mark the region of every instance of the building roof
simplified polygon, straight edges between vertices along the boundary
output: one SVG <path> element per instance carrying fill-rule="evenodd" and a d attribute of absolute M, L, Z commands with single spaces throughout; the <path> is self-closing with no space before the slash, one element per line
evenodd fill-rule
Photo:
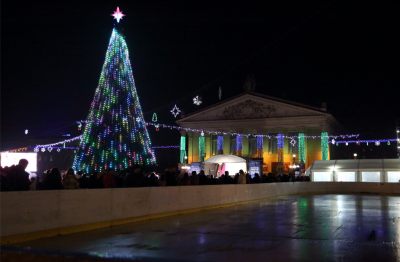
<path fill-rule="evenodd" d="M 245 92 L 238 95 L 222 101 L 209 106 L 186 115 L 177 121 L 178 122 L 182 122 L 191 117 L 198 114 L 209 110 L 237 99 L 242 97 L 245 96 L 252 96 L 258 98 L 262 98 L 289 105 L 311 110 L 321 113 L 323 113 L 327 114 L 327 112 L 321 108 L 311 106 L 292 101 L 274 97 L 258 93 L 252 92 Z"/>

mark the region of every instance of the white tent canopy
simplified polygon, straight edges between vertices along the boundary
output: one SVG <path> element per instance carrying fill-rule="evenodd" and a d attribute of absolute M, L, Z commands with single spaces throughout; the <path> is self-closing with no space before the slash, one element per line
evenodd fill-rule
<path fill-rule="evenodd" d="M 207 160 L 203 161 L 206 163 L 246 163 L 246 160 L 240 157 L 233 155 L 224 154 L 220 154 L 207 159 Z"/>
<path fill-rule="evenodd" d="M 213 176 L 217 175 L 218 171 L 218 164 L 224 164 L 224 171 L 228 171 L 231 176 L 235 175 L 235 173 L 238 173 L 240 169 L 241 169 L 246 172 L 247 170 L 247 164 L 246 160 L 240 157 L 233 155 L 224 154 L 220 154 L 212 157 L 208 159 L 203 162 L 203 167 L 206 175 L 213 175 Z"/>
<path fill-rule="evenodd" d="M 353 182 L 394 182 L 398 183 L 400 179 L 400 159 L 353 159 L 349 160 L 317 160 L 306 170 L 306 175 L 311 175 L 311 180 L 316 182 L 321 181 L 325 181 L 338 182 L 342 181 Z"/>

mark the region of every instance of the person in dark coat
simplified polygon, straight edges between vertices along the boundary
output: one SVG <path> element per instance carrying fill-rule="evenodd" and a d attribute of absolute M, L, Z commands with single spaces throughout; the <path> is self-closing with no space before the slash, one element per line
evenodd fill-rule
<path fill-rule="evenodd" d="M 206 185 L 208 184 L 208 180 L 204 172 L 204 170 L 201 170 L 199 174 L 199 185 Z"/>
<path fill-rule="evenodd" d="M 179 180 L 178 185 L 179 186 L 186 186 L 191 185 L 191 184 L 188 173 L 185 173 L 181 179 Z"/>
<path fill-rule="evenodd" d="M 142 170 L 140 166 L 139 165 L 135 165 L 134 169 L 129 169 L 127 172 L 124 185 L 126 187 L 141 187 L 145 186 L 145 178 L 142 172 Z"/>
<path fill-rule="evenodd" d="M 29 163 L 26 159 L 20 159 L 19 164 L 11 167 L 8 173 L 7 181 L 8 183 L 9 189 L 13 191 L 26 191 L 30 190 L 30 183 L 29 174 L 25 170 Z"/>
<path fill-rule="evenodd" d="M 44 185 L 44 190 L 56 190 L 63 189 L 63 186 L 61 182 L 61 174 L 58 168 L 52 168 L 50 172 L 48 173 L 44 179 L 43 183 Z"/>
<path fill-rule="evenodd" d="M 177 181 L 175 177 L 175 174 L 173 170 L 168 170 L 170 169 L 166 170 L 166 186 L 175 186 L 177 185 Z"/>
<path fill-rule="evenodd" d="M 252 179 L 252 183 L 261 183 L 261 179 L 258 173 L 255 173 L 253 178 Z"/>
<path fill-rule="evenodd" d="M 151 187 L 159 185 L 158 184 L 158 180 L 154 172 L 150 174 L 147 178 L 147 186 Z"/>
<path fill-rule="evenodd" d="M 223 176 L 222 183 L 225 184 L 232 184 L 233 182 L 233 178 L 229 175 L 229 171 L 225 171 L 225 175 Z"/>
<path fill-rule="evenodd" d="M 103 180 L 104 189 L 105 188 L 115 188 L 116 186 L 116 185 L 113 175 L 113 171 L 109 171 L 104 175 Z"/>

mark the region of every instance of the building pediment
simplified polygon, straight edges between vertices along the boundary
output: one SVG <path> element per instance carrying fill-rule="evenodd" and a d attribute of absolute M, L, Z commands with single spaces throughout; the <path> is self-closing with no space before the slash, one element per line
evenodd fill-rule
<path fill-rule="evenodd" d="M 177 122 L 182 122 L 226 120 L 255 119 L 290 117 L 313 116 L 318 116 L 325 115 L 328 114 L 316 108 L 312 108 L 307 106 L 295 105 L 262 97 L 252 94 L 245 94 L 230 100 L 194 113 L 179 120 Z"/>

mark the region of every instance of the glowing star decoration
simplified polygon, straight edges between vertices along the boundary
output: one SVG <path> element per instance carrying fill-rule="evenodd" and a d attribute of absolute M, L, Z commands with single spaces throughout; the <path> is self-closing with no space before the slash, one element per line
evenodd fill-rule
<path fill-rule="evenodd" d="M 376 141 L 375 144 L 377 146 L 381 145 L 380 144 L 380 141 Z"/>
<path fill-rule="evenodd" d="M 193 104 L 198 105 L 200 105 L 202 103 L 201 98 L 201 96 L 199 99 L 199 96 L 197 96 L 193 98 Z"/>
<path fill-rule="evenodd" d="M 292 138 L 290 142 L 290 144 L 294 147 L 296 145 L 296 141 Z"/>
<path fill-rule="evenodd" d="M 120 18 L 121 20 L 124 15 L 125 17 L 125 14 L 122 14 L 122 11 L 120 11 L 118 6 L 117 5 L 117 10 L 112 14 L 110 15 L 115 17 L 113 18 L 116 19 L 119 24 Z"/>
<path fill-rule="evenodd" d="M 176 105 L 176 103 L 174 107 L 170 112 L 174 115 L 175 119 L 176 117 L 181 111 Z"/>

